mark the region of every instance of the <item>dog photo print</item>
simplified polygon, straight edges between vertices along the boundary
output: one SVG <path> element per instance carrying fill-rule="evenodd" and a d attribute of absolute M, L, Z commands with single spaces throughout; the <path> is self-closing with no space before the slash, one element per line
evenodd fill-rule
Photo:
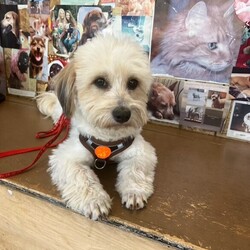
<path fill-rule="evenodd" d="M 182 80 L 170 77 L 157 77 L 155 76 L 150 92 L 149 96 L 148 105 L 149 116 L 151 120 L 155 120 L 157 121 L 175 124 L 179 124 L 181 102 L 184 85 L 184 81 Z"/>
<path fill-rule="evenodd" d="M 239 101 L 234 101 L 233 104 L 230 119 L 227 135 L 229 137 L 250 141 L 250 104 L 249 102 Z"/>
<path fill-rule="evenodd" d="M 21 43 L 19 37 L 19 20 L 18 9 L 17 5 L 1 5 L 0 17 L 1 23 L 1 27 L 0 32 L 1 30 L 0 39 L 0 46 L 4 47 L 5 48 L 14 48 L 18 49 L 21 47 Z"/>
<path fill-rule="evenodd" d="M 244 25 L 237 17 L 233 8 L 234 0 L 212 0 L 196 1 L 190 0 L 186 1 L 180 0 L 165 0 L 163 1 L 156 1 L 152 38 L 151 63 L 152 72 L 155 74 L 166 74 L 182 78 L 217 82 L 228 83 L 233 66 L 235 65 L 241 41 L 242 30 Z"/>
<path fill-rule="evenodd" d="M 250 101 L 250 73 L 248 74 L 243 74 L 245 73 L 239 74 L 233 73 L 231 76 L 230 84 L 229 89 L 230 99 L 233 99 L 245 101 Z"/>
<path fill-rule="evenodd" d="M 230 103 L 228 99 L 228 86 L 219 85 L 217 84 L 186 81 L 184 87 L 182 100 L 181 105 L 180 124 L 187 127 L 191 127 L 200 129 L 213 131 L 220 132 L 225 119 L 229 111 Z"/>

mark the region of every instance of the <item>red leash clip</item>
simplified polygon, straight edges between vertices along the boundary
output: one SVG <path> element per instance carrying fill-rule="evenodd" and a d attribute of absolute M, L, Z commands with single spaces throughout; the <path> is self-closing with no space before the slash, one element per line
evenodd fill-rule
<path fill-rule="evenodd" d="M 65 115 L 61 115 L 60 119 L 58 121 L 50 131 L 46 131 L 38 132 L 35 137 L 39 139 L 54 136 L 52 139 L 47 142 L 44 146 L 29 148 L 14 150 L 3 152 L 0 153 L 0 158 L 8 157 L 13 155 L 22 154 L 35 151 L 39 151 L 36 157 L 32 163 L 26 167 L 23 168 L 19 170 L 4 173 L 0 174 L 0 179 L 8 178 L 22 173 L 27 171 L 32 168 L 46 150 L 49 148 L 55 147 L 64 141 L 68 136 L 69 131 L 70 127 L 70 121 Z M 56 143 L 54 143 L 59 136 L 65 127 L 66 133 L 62 140 Z"/>

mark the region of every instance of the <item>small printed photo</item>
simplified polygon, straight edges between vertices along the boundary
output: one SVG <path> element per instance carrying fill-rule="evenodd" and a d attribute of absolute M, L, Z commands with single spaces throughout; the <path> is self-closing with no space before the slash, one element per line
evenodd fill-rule
<path fill-rule="evenodd" d="M 134 39 L 143 47 L 144 51 L 148 54 L 150 53 L 151 39 L 151 35 L 152 19 L 151 17 L 143 16 L 122 16 L 122 25 L 121 29 L 122 33 L 127 34 Z"/>
<path fill-rule="evenodd" d="M 180 114 L 180 110 L 182 98 L 182 94 L 184 86 L 184 81 L 173 78 L 163 77 L 155 77 L 149 94 L 149 99 L 147 107 L 149 112 L 149 117 L 153 120 L 157 120 L 170 123 L 179 124 Z"/>
<path fill-rule="evenodd" d="M 0 18 L 1 25 L 0 34 L 0 46 L 1 46 L 5 48 L 14 48 L 18 49 L 21 47 L 21 43 L 19 37 L 19 18 L 17 5 L 1 5 Z"/>
<path fill-rule="evenodd" d="M 92 7 L 84 6 L 79 6 L 79 8 L 77 12 L 77 22 L 82 26 L 83 30 L 79 44 L 79 45 L 83 45 L 84 44 L 89 40 L 90 40 L 97 35 L 95 34 L 102 33 L 107 33 L 112 34 L 112 25 L 113 21 L 112 16 L 112 11 L 111 6 L 90 6 Z"/>
<path fill-rule="evenodd" d="M 44 81 L 48 81 L 48 75 L 47 71 L 48 65 L 48 39 L 45 38 L 47 37 L 37 36 L 33 36 L 30 40 L 30 49 L 29 56 L 30 60 L 29 73 L 29 77 L 35 79 Z"/>
<path fill-rule="evenodd" d="M 244 101 L 250 101 L 250 74 L 232 74 L 231 77 L 230 81 L 230 85 L 229 89 L 230 99 L 232 99 Z"/>
<path fill-rule="evenodd" d="M 206 97 L 206 93 L 205 89 L 194 88 L 190 88 L 188 89 L 187 98 L 187 104 L 192 105 L 199 106 L 203 106 L 205 105 Z"/>
<path fill-rule="evenodd" d="M 49 20 L 49 15 L 42 15 L 34 14 L 30 14 L 29 17 L 29 31 L 31 38 L 34 36 L 38 36 L 45 37 L 49 38 L 50 37 Z"/>
<path fill-rule="evenodd" d="M 222 124 L 223 118 L 223 111 L 221 110 L 207 108 L 205 111 L 203 123 L 205 125 L 207 125 L 220 128 Z"/>
<path fill-rule="evenodd" d="M 44 14 L 48 15 L 50 14 L 49 3 L 50 5 L 50 0 L 30 0 L 28 1 L 28 5 L 29 13 L 32 14 Z"/>
<path fill-rule="evenodd" d="M 226 92 L 222 92 L 214 90 L 209 90 L 208 92 L 208 96 L 206 104 L 206 107 L 216 109 L 224 109 L 227 98 L 227 94 Z"/>
<path fill-rule="evenodd" d="M 202 123 L 203 116 L 204 112 L 204 107 L 197 106 L 187 105 L 185 111 L 185 116 L 184 120 L 187 121 L 195 123 Z"/>
<path fill-rule="evenodd" d="M 233 73 L 246 73 L 250 74 L 250 23 L 246 21 L 245 26 L 243 32 L 241 44 L 238 54 L 237 61 L 235 66 L 233 69 Z M 250 21 L 250 18 L 249 19 Z"/>
<path fill-rule="evenodd" d="M 155 0 L 147 0 L 143 1 L 139 0 L 131 0 L 127 1 L 121 0 L 117 0 L 116 3 L 116 7 L 121 8 L 121 15 L 124 16 L 152 16 L 154 12 Z"/>
<path fill-rule="evenodd" d="M 235 102 L 234 105 L 232 112 L 230 126 L 230 130 L 232 130 L 240 132 L 250 133 L 250 103 L 242 102 Z"/>
<path fill-rule="evenodd" d="M 28 50 L 20 49 L 21 50 L 12 49 L 11 61 L 10 68 L 10 75 L 8 81 L 8 87 L 11 88 L 23 90 L 29 90 L 29 79 L 28 75 L 29 65 L 29 54 Z"/>

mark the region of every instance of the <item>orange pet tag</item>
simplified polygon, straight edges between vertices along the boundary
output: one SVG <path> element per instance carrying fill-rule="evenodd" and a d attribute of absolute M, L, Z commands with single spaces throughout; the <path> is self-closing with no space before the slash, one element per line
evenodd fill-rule
<path fill-rule="evenodd" d="M 112 153 L 110 148 L 106 146 L 100 146 L 96 147 L 94 151 L 96 156 L 100 159 L 107 159 L 111 154 Z"/>

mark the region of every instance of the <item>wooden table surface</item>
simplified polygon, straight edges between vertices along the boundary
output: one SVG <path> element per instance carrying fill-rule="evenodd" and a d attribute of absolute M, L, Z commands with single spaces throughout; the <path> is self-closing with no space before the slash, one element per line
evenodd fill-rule
<path fill-rule="evenodd" d="M 146 140 L 150 141 L 156 149 L 159 161 L 156 172 L 154 195 L 149 200 L 147 207 L 139 211 L 130 211 L 122 207 L 120 198 L 115 189 L 116 167 L 110 166 L 101 171 L 96 171 L 105 189 L 113 199 L 112 211 L 107 221 L 105 222 L 135 233 L 161 242 L 179 249 L 196 249 L 200 248 L 222 250 L 250 250 L 250 144 L 245 142 L 211 136 L 188 131 L 159 124 L 150 123 L 143 129 L 143 134 Z M 49 130 L 53 123 L 40 114 L 32 101 L 20 98 L 9 97 L 7 101 L 0 104 L 0 151 L 43 145 L 44 140 L 35 139 L 35 132 Z M 2 185 L 9 185 L 33 195 L 63 205 L 56 189 L 51 183 L 47 170 L 48 151 L 39 161 L 33 169 L 23 174 L 0 181 Z M 27 165 L 34 159 L 36 152 L 25 155 L 17 156 L 0 160 L 0 173 Z"/>

